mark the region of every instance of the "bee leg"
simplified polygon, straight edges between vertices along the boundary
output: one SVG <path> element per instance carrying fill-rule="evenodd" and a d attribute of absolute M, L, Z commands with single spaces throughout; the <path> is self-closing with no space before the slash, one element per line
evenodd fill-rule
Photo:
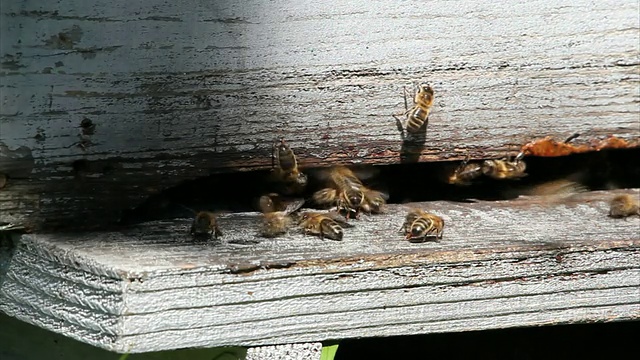
<path fill-rule="evenodd" d="M 405 111 L 406 109 L 405 114 L 409 111 L 407 99 L 407 94 L 409 94 L 409 93 L 406 88 L 406 86 L 403 87 L 404 93 L 404 99 Z"/>
<path fill-rule="evenodd" d="M 405 126 L 400 118 L 401 115 L 398 115 L 394 114 L 393 116 L 395 119 L 397 128 L 401 135 L 401 139 L 404 141 L 406 137 L 405 134 L 404 130 Z"/>

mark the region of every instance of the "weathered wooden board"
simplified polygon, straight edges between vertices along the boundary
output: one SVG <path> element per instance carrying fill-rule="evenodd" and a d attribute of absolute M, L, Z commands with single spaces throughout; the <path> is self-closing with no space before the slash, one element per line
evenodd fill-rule
<path fill-rule="evenodd" d="M 265 239 L 254 236 L 258 220 L 256 213 L 230 214 L 220 220 L 226 236 L 215 242 L 195 241 L 188 236 L 189 219 L 148 223 L 117 232 L 70 234 L 34 234 L 22 236 L 0 284 L 0 309 L 13 317 L 113 351 L 147 352 L 187 347 L 246 346 L 304 342 L 360 337 L 417 334 L 580 322 L 640 319 L 640 218 L 609 219 L 607 202 L 615 193 L 628 192 L 640 197 L 640 190 L 633 190 L 586 193 L 552 202 L 536 197 L 522 197 L 512 201 L 470 203 L 431 202 L 418 204 L 439 213 L 447 222 L 442 242 L 408 243 L 396 232 L 406 212 L 406 206 L 390 206 L 389 214 L 355 220 L 355 227 L 346 229 L 344 242 L 336 242 L 293 233 L 283 238 Z"/>
<path fill-rule="evenodd" d="M 422 161 L 498 156 L 540 136 L 553 135 L 563 138 L 577 131 L 585 142 L 611 135 L 638 141 L 638 1 L 505 2 L 500 4 L 484 1 L 436 1 L 425 7 L 423 2 L 359 1 L 325 4 L 307 1 L 275 1 L 251 0 L 240 5 L 221 1 L 190 1 L 177 3 L 153 0 L 144 3 L 85 1 L 53 3 L 2 0 L 0 92 L 0 173 L 9 173 L 8 186 L 0 191 L 0 221 L 37 229 L 44 220 L 59 226 L 73 219 L 116 219 L 123 208 L 133 207 L 151 194 L 188 179 L 226 171 L 268 168 L 272 141 L 283 136 L 292 142 L 305 166 L 351 163 L 387 164 L 401 161 L 401 151 L 413 152 L 411 159 Z M 403 112 L 402 88 L 418 81 L 430 81 L 438 91 L 425 142 L 403 147 L 392 113 Z M 5 161 L 17 151 L 23 156 L 18 163 Z"/>

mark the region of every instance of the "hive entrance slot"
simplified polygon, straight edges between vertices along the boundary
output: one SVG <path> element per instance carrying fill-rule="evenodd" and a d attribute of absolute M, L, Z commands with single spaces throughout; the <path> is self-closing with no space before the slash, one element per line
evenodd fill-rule
<path fill-rule="evenodd" d="M 565 180 L 574 182 L 586 190 L 598 190 L 640 187 L 640 162 L 633 160 L 640 158 L 640 148 L 604 150 L 559 157 L 525 157 L 527 176 L 516 180 L 495 180 L 483 176 L 467 186 L 452 185 L 446 182 L 447 177 L 461 162 L 433 162 L 375 166 L 375 176 L 364 181 L 366 186 L 389 193 L 388 204 L 442 200 L 461 202 L 479 200 L 505 200 L 528 194 L 538 186 L 553 181 Z M 121 221 L 124 225 L 148 221 L 193 216 L 186 207 L 195 210 L 242 212 L 257 211 L 257 197 L 272 191 L 268 182 L 269 171 L 259 171 L 218 174 L 184 182 L 151 197 L 137 208 L 126 211 Z M 304 207 L 317 207 L 310 201 L 313 192 L 323 187 L 323 181 L 314 176 L 320 169 L 302 169 L 310 175 L 308 186 L 301 196 L 308 200 Z"/>

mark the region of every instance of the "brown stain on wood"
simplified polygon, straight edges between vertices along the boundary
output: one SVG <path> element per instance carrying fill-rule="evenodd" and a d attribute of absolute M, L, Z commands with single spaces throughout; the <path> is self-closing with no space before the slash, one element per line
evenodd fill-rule
<path fill-rule="evenodd" d="M 590 252 L 620 249 L 633 249 L 640 250 L 640 240 L 623 241 L 612 241 L 600 242 L 592 244 L 588 243 L 571 244 L 567 243 L 535 244 L 513 244 L 506 246 L 493 246 L 482 249 L 445 251 L 418 249 L 414 252 L 399 254 L 383 254 L 372 256 L 365 255 L 335 259 L 319 259 L 299 261 L 292 265 L 291 268 L 324 267 L 334 266 L 342 268 L 351 266 L 356 267 L 365 267 L 369 270 L 421 264 L 450 264 L 454 266 L 467 266 L 466 263 L 505 258 L 514 259 L 526 259 L 536 256 L 548 256 L 555 259 L 559 255 L 564 256 L 569 253 L 582 252 Z M 557 253 L 562 249 L 562 254 Z"/>

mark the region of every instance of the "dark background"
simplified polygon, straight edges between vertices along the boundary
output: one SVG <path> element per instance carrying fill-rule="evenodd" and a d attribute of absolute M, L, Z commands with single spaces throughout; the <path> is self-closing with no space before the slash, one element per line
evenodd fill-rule
<path fill-rule="evenodd" d="M 433 334 L 427 335 L 345 340 L 340 343 L 335 360 L 358 359 L 503 359 L 525 360 L 530 359 L 625 359 L 638 357 L 638 342 L 640 334 L 640 321 L 630 322 L 563 325 L 528 328 L 519 328 L 459 333 Z"/>

